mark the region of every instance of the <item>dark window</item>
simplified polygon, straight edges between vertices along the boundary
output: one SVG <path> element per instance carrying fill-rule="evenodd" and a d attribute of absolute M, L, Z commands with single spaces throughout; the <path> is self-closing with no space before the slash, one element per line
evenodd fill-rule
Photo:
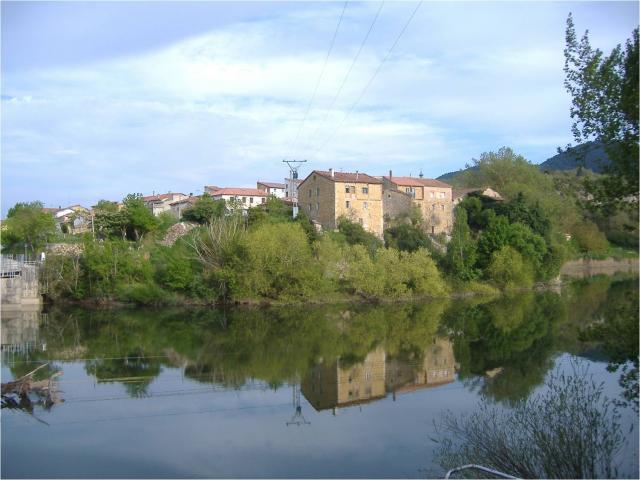
<path fill-rule="evenodd" d="M 346 208 L 350 208 L 350 201 L 346 201 Z"/>
<path fill-rule="evenodd" d="M 350 187 L 351 186 L 347 185 L 345 187 L 345 193 L 350 193 Z"/>
<path fill-rule="evenodd" d="M 362 187 L 362 193 L 364 194 L 368 194 L 369 192 L 369 191 L 368 187 Z"/>

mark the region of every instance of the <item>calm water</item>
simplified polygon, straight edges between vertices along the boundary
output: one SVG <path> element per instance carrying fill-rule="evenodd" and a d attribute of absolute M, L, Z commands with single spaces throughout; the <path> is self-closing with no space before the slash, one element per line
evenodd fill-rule
<path fill-rule="evenodd" d="M 608 372 L 607 347 L 578 340 L 578 328 L 595 319 L 606 319 L 627 302 L 637 319 L 638 281 L 599 278 L 565 287 L 561 292 L 519 294 L 509 298 L 383 306 L 341 306 L 220 311 L 216 310 L 72 310 L 13 314 L 2 312 L 2 382 L 22 375 L 47 361 L 49 372 L 62 371 L 57 384 L 62 402 L 47 408 L 36 405 L 31 412 L 9 408 L 2 411 L 2 477 L 438 477 L 444 474 L 434 458 L 434 424 L 446 409 L 459 413 L 474 411 L 482 395 L 506 407 L 541 388 L 546 376 L 555 369 L 571 372 L 577 358 L 595 379 L 604 383 L 607 396 L 623 401 L 624 389 L 619 385 L 620 371 Z M 618 456 L 621 476 L 638 477 L 638 418 L 633 406 L 620 407 L 627 444 Z"/>

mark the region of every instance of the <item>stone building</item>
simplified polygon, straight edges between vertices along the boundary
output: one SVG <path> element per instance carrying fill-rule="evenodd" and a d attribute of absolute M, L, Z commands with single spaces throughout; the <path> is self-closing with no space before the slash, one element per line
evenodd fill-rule
<path fill-rule="evenodd" d="M 390 170 L 389 176 L 383 177 L 385 191 L 397 191 L 402 192 L 412 197 L 413 203 L 419 207 L 429 233 L 434 234 L 445 233 L 450 234 L 453 222 L 452 187 L 445 183 L 437 180 L 418 177 L 410 177 L 394 176 Z"/>
<path fill-rule="evenodd" d="M 344 217 L 363 226 L 366 230 L 382 238 L 383 231 L 382 180 L 366 174 L 357 172 L 351 173 L 330 171 L 314 170 L 304 179 L 298 188 L 298 202 L 299 206 L 313 222 L 320 224 L 325 229 L 336 229 L 340 218 Z"/>
<path fill-rule="evenodd" d="M 302 382 L 301 389 L 305 397 L 317 411 L 357 405 L 374 401 L 382 398 L 386 395 L 385 384 L 386 353 L 382 348 L 378 348 L 368 354 L 362 362 L 351 365 L 343 365 L 340 360 L 328 365 L 324 364 L 315 365 Z"/>
<path fill-rule="evenodd" d="M 285 197 L 285 193 L 286 187 L 285 183 L 270 182 L 262 181 L 257 181 L 257 188 L 267 193 L 267 195 L 272 195 L 276 197 L 281 199 Z"/>
<path fill-rule="evenodd" d="M 146 196 L 142 198 L 146 205 L 150 209 L 154 216 L 157 216 L 164 212 L 167 212 L 171 210 L 171 203 L 187 198 L 187 195 L 180 193 L 175 193 L 169 192 L 164 194 L 154 194 L 150 196 Z"/>

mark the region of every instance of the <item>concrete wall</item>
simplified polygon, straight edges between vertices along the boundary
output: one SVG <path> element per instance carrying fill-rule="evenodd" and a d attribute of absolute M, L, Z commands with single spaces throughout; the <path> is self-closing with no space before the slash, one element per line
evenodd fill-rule
<path fill-rule="evenodd" d="M 4 277 L 0 279 L 0 294 L 3 311 L 7 308 L 14 307 L 18 307 L 22 305 L 39 305 L 41 300 L 37 267 L 32 265 L 22 265 L 20 275 L 9 277 Z"/>
<path fill-rule="evenodd" d="M 608 259 L 596 260 L 585 259 L 566 262 L 561 268 L 560 275 L 578 278 L 583 278 L 601 274 L 611 275 L 618 272 L 638 273 L 639 269 L 639 259 L 625 259 L 617 260 L 609 257 Z"/>

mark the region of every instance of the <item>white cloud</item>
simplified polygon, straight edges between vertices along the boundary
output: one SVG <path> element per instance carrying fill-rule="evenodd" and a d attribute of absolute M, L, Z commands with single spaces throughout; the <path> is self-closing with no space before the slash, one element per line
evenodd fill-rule
<path fill-rule="evenodd" d="M 3 204 L 17 202 L 16 191 L 25 196 L 42 193 L 42 185 L 57 185 L 53 198 L 62 191 L 87 195 L 87 202 L 110 196 L 114 199 L 130 191 L 173 190 L 194 191 L 206 184 L 252 185 L 258 177 L 280 179 L 287 173 L 280 160 L 287 155 L 310 158 L 309 168 L 343 167 L 378 174 L 392 167 L 416 173 L 421 167 L 431 177 L 461 167 L 473 156 L 506 144 L 535 156 L 554 155 L 556 146 L 569 142 L 569 98 L 563 90 L 562 54 L 566 6 L 546 3 L 522 4 L 453 4 L 425 3 L 361 103 L 342 125 L 345 116 L 379 64 L 414 4 L 387 4 L 333 111 L 327 110 L 377 9 L 377 3 L 349 4 L 320 88 L 295 148 L 291 147 L 326 56 L 326 50 L 342 5 L 325 4 L 287 15 L 238 23 L 144 54 L 81 65 L 6 75 L 3 81 L 3 112 L 2 149 L 3 187 L 23 177 L 19 171 L 25 165 L 38 165 L 27 184 L 3 192 Z M 602 15 L 600 37 L 625 39 Z M 601 4 L 603 13 L 616 8 Z"/>

